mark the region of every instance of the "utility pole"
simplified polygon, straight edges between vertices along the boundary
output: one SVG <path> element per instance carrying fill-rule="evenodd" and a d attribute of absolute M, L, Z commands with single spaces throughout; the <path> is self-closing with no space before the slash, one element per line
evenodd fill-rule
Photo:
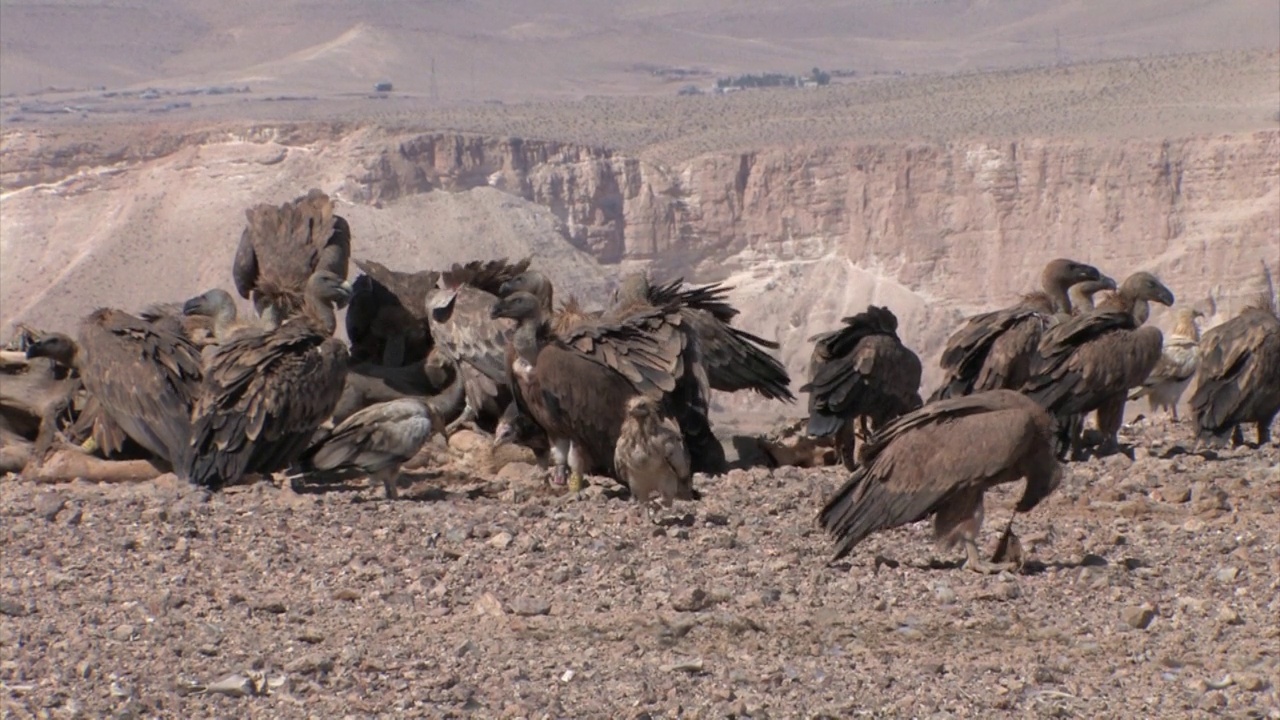
<path fill-rule="evenodd" d="M 430 98 L 433 103 L 438 102 L 438 89 L 437 85 L 435 61 L 434 56 L 430 56 L 430 81 L 429 88 Z"/>

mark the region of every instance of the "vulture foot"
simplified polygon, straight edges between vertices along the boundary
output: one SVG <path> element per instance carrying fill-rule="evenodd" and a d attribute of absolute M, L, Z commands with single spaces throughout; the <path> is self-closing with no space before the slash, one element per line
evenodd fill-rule
<path fill-rule="evenodd" d="M 551 475 L 551 484 L 558 487 L 566 485 L 569 477 L 569 468 L 565 465 L 558 464 L 554 466 Z"/>
<path fill-rule="evenodd" d="M 479 432 L 475 423 L 477 416 L 476 411 L 468 404 L 464 409 L 461 415 L 453 421 L 445 426 L 444 431 L 444 435 L 448 437 L 458 430 L 464 428 Z"/>
<path fill-rule="evenodd" d="M 575 471 L 569 475 L 568 486 L 569 492 L 574 493 L 582 491 L 586 486 L 586 480 L 582 474 Z"/>
<path fill-rule="evenodd" d="M 966 538 L 964 542 L 966 549 L 966 560 L 964 564 L 965 569 L 982 574 L 996 574 L 1007 571 L 1014 572 L 1018 569 L 1016 563 L 1012 562 L 999 563 L 986 561 L 981 558 L 976 542 L 971 539 Z"/>
<path fill-rule="evenodd" d="M 82 443 L 80 447 L 83 451 L 89 454 L 93 454 L 97 452 L 99 447 L 97 441 L 91 436 Z"/>

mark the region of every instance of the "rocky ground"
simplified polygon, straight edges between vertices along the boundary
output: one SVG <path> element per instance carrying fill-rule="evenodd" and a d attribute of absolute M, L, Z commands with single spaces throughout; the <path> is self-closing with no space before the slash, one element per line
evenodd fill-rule
<path fill-rule="evenodd" d="M 363 485 L 296 492 L 263 482 L 210 496 L 167 477 L 146 484 L 41 486 L 14 477 L 1 482 L 0 711 L 7 717 L 755 717 L 1280 717 L 1280 447 L 1191 454 L 1173 442 L 1185 429 L 1140 430 L 1135 462 L 1123 456 L 1074 464 L 1061 491 L 1015 526 L 1032 559 L 1023 575 L 980 576 L 951 565 L 961 553 L 934 548 L 926 523 L 873 536 L 840 565 L 827 566 L 831 543 L 815 525 L 816 509 L 844 474 L 835 470 L 743 470 L 699 481 L 705 500 L 675 509 L 662 527 L 641 522 L 636 506 L 597 486 L 572 499 L 541 489 L 537 469 L 513 464 L 485 480 L 421 471 L 399 502 Z M 1019 488 L 989 495 L 985 544 L 992 547 Z"/>

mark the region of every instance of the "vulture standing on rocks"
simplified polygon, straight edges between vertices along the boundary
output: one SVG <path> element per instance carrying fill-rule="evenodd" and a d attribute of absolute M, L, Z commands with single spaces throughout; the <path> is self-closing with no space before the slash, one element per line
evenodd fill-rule
<path fill-rule="evenodd" d="M 433 421 L 433 411 L 427 401 L 419 398 L 402 398 L 372 405 L 353 414 L 324 435 L 305 452 L 299 464 L 303 471 L 354 471 L 369 475 L 371 483 L 381 481 L 387 497 L 393 499 L 398 496 L 397 481 L 403 464 L 414 457 L 439 425 Z"/>
<path fill-rule="evenodd" d="M 1156 366 L 1140 388 L 1130 394 L 1128 400 L 1136 400 L 1142 397 L 1147 397 L 1150 410 L 1166 409 L 1170 411 L 1174 422 L 1178 421 L 1178 404 L 1198 367 L 1200 334 L 1195 321 L 1204 315 L 1198 310 L 1190 308 L 1181 308 L 1177 311 L 1175 324 L 1169 335 L 1164 341 L 1161 357 Z"/>
<path fill-rule="evenodd" d="M 808 435 L 818 437 L 835 437 L 837 452 L 846 466 L 851 469 L 855 466 L 853 420 L 859 419 L 864 437 L 870 434 L 867 421 L 875 428 L 921 406 L 919 392 L 923 366 L 917 355 L 900 341 L 896 333 L 898 322 L 896 317 L 887 307 L 869 306 L 865 312 L 841 319 L 845 327 L 809 338 L 815 343 L 809 366 L 810 381 L 800 391 L 809 393 Z"/>
<path fill-rule="evenodd" d="M 652 510 L 649 500 L 655 495 L 666 508 L 671 508 L 674 499 L 693 500 L 691 460 L 677 424 L 670 417 L 665 417 L 660 404 L 655 398 L 645 395 L 636 395 L 627 402 L 626 414 L 616 445 L 614 460 L 619 480 L 628 486 L 634 499 L 648 510 Z"/>
<path fill-rule="evenodd" d="M 433 271 L 406 272 L 396 271 L 371 260 L 355 260 L 361 273 L 353 283 L 353 295 L 346 314 L 346 330 L 351 343 L 352 363 L 372 362 L 389 368 L 420 362 L 426 358 L 433 346 L 427 310 L 427 296 L 436 288 L 440 274 Z"/>
<path fill-rule="evenodd" d="M 335 214 L 332 200 L 317 188 L 306 195 L 278 206 L 260 204 L 246 211 L 248 224 L 243 232 L 233 263 L 233 277 L 237 291 L 244 298 L 252 300 L 255 310 L 268 327 L 274 327 L 303 309 L 305 289 L 313 273 L 324 270 L 343 280 L 347 277 L 351 243 L 350 229 L 345 219 Z"/>
<path fill-rule="evenodd" d="M 1015 512 L 1029 512 L 1059 485 L 1063 472 L 1053 452 L 1052 418 L 1038 404 L 1013 390 L 995 390 L 933 402 L 893 421 L 860 449 L 860 467 L 827 501 L 818 518 L 838 544 L 833 560 L 845 556 L 860 542 L 874 532 L 934 517 L 936 537 L 950 547 L 959 541 L 966 547 L 966 569 L 987 573 L 1013 568 L 982 561 L 976 541 L 984 517 L 983 498 L 989 488 L 1026 478 L 1026 485 Z"/>
<path fill-rule="evenodd" d="M 492 428 L 512 400 L 506 364 L 506 348 L 513 323 L 491 314 L 503 283 L 526 271 L 530 261 L 526 259 L 513 264 L 503 260 L 455 265 L 440 276 L 438 287 L 428 297 L 431 336 L 446 358 L 455 363 L 464 387 L 466 402 L 462 414 L 444 429 L 447 436 L 463 426 L 479 430 L 478 422 L 483 419 Z"/>
<path fill-rule="evenodd" d="M 1150 273 L 1138 272 L 1127 278 L 1113 297 L 1107 299 L 1093 312 L 1054 326 L 1045 333 L 1030 367 L 1030 376 L 1021 390 L 1044 407 L 1058 420 L 1061 446 L 1057 449 L 1063 458 L 1069 450 L 1079 454 L 1081 449 L 1074 418 L 1097 410 L 1099 430 L 1104 436 L 1103 453 L 1114 452 L 1119 448 L 1117 436 L 1129 390 L 1142 384 L 1160 360 L 1163 333 L 1153 326 L 1140 327 L 1136 318 L 1146 316 L 1149 300 L 1172 306 L 1174 294 Z"/>
<path fill-rule="evenodd" d="M 930 397 L 930 401 L 993 389 L 1019 389 L 1028 377 L 1028 367 L 1044 332 L 1053 322 L 1056 314 L 1071 314 L 1071 302 L 1067 291 L 1076 283 L 1098 281 L 1104 276 L 1092 266 L 1067 259 L 1056 259 L 1047 264 L 1041 275 L 1043 291 L 1028 294 L 1015 306 L 975 316 L 969 319 L 963 327 L 949 338 L 939 363 L 944 371 L 944 381 Z"/>
<path fill-rule="evenodd" d="M 192 415 L 194 427 L 189 478 L 198 485 L 216 488 L 239 481 L 245 474 L 274 472 L 285 468 L 306 450 L 315 431 L 331 416 L 342 392 L 348 359 L 346 344 L 332 336 L 336 327 L 334 304 L 344 305 L 350 296 L 350 285 L 333 273 L 323 270 L 315 272 L 307 283 L 302 314 L 288 319 L 275 329 L 238 336 L 219 346 L 207 361 L 199 401 Z"/>
<path fill-rule="evenodd" d="M 1197 433 L 1201 440 L 1222 446 L 1229 436 L 1235 444 L 1244 444 L 1239 424 L 1255 422 L 1259 446 L 1270 442 L 1270 427 L 1280 408 L 1280 316 L 1275 299 L 1270 297 L 1252 307 L 1247 308 L 1234 318 L 1205 332 L 1200 347 L 1200 362 L 1196 389 L 1190 402 Z"/>
<path fill-rule="evenodd" d="M 191 414 L 198 395 L 202 374 L 200 349 L 188 339 L 120 310 L 104 308 L 87 315 L 80 323 L 77 342 L 62 334 L 49 334 L 27 350 L 28 357 L 50 357 L 76 369 L 87 391 L 95 401 L 102 416 L 95 424 L 94 439 L 111 447 L 102 447 L 105 454 L 123 447 L 122 432 L 153 455 L 171 466 L 178 475 L 185 476 L 192 434 Z"/>
<path fill-rule="evenodd" d="M 538 298 L 526 292 L 516 292 L 498 302 L 491 311 L 494 316 L 518 321 L 508 348 L 508 363 L 515 399 L 522 413 L 543 428 L 551 444 L 556 482 L 562 484 L 572 468 L 570 489 L 581 488 L 584 475 L 592 472 L 618 478 L 614 454 L 629 400 L 640 394 L 659 400 L 665 413 L 675 418 L 695 463 L 718 450 L 721 462 L 724 450 L 711 432 L 704 414 L 706 380 L 698 360 L 696 344 L 684 330 L 678 307 L 638 310 L 615 323 L 585 324 L 564 337 L 552 335 Z"/>

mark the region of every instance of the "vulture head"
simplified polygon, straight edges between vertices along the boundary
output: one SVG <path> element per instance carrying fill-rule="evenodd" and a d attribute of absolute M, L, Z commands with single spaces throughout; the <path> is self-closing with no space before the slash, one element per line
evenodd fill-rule
<path fill-rule="evenodd" d="M 1066 288 L 1080 282 L 1100 280 L 1103 276 L 1098 269 L 1090 265 L 1063 258 L 1053 260 L 1047 264 L 1042 274 L 1042 283 L 1045 287 Z"/>
<path fill-rule="evenodd" d="M 518 321 L 529 318 L 536 318 L 540 316 L 541 304 L 536 296 L 528 292 L 520 291 L 503 298 L 493 305 L 490 312 L 490 318 L 510 318 Z"/>
<path fill-rule="evenodd" d="M 237 313 L 233 297 L 227 292 L 218 287 L 186 301 L 182 308 L 183 314 L 187 316 L 195 315 L 216 318 L 224 317 L 234 319 Z"/>
<path fill-rule="evenodd" d="M 318 300 L 332 304 L 338 308 L 344 308 L 350 300 L 353 294 L 352 285 L 336 274 L 326 270 L 318 270 L 309 277 L 307 284 L 307 295 Z"/>
<path fill-rule="evenodd" d="M 1124 282 L 1119 291 L 1121 295 L 1133 300 L 1144 300 L 1150 302 L 1157 302 L 1166 306 L 1172 306 L 1175 301 L 1174 294 L 1153 275 L 1147 272 L 1138 272 L 1129 276 Z"/>
<path fill-rule="evenodd" d="M 647 302 L 651 282 L 648 273 L 644 271 L 637 271 L 629 274 L 621 278 L 619 286 L 613 294 L 613 307 L 618 307 Z"/>
<path fill-rule="evenodd" d="M 627 415 L 642 421 L 652 418 L 658 415 L 659 411 L 658 403 L 652 398 L 646 395 L 639 395 L 630 399 L 627 404 L 626 409 Z"/>
<path fill-rule="evenodd" d="M 552 286 L 549 280 L 541 273 L 535 270 L 528 270 L 502 283 L 497 294 L 502 298 L 517 292 L 527 292 L 536 296 L 550 298 Z"/>
<path fill-rule="evenodd" d="M 40 357 L 48 358 L 68 367 L 73 367 L 78 350 L 78 344 L 68 336 L 61 333 L 50 333 L 29 345 L 26 351 L 26 357 L 30 359 Z"/>

